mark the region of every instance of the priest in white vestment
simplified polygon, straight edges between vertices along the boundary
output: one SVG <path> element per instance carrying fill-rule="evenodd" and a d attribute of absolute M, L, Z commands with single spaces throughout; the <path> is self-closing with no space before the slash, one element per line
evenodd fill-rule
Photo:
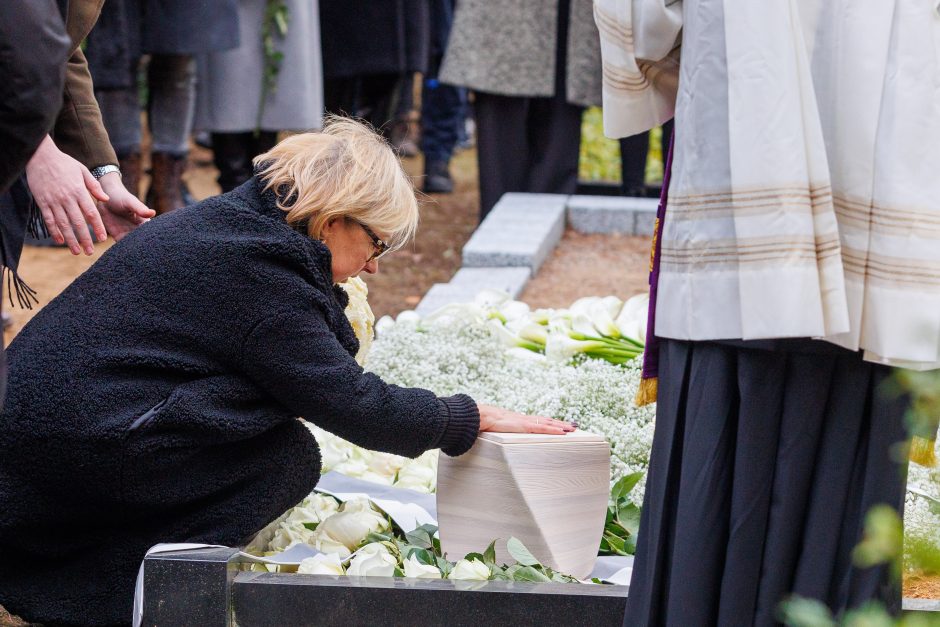
<path fill-rule="evenodd" d="M 903 508 L 905 466 L 890 456 L 890 445 L 904 439 L 904 399 L 886 397 L 881 384 L 896 368 L 940 369 L 940 18 L 936 1 L 920 0 L 594 0 L 603 56 L 605 131 L 614 138 L 633 135 L 675 117 L 674 158 L 660 241 L 654 333 L 660 338 L 657 426 L 626 624 L 773 624 L 779 600 L 792 593 L 826 602 L 836 614 L 874 598 L 899 611 L 900 593 L 887 568 L 858 569 L 851 564 L 851 549 L 860 539 L 865 511 L 879 502 Z"/>

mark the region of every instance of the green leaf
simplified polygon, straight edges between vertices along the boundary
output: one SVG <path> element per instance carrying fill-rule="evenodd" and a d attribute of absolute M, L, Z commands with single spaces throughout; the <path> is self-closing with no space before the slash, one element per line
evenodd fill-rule
<path fill-rule="evenodd" d="M 317 527 L 319 524 L 319 522 L 306 522 L 302 525 L 307 529 L 313 531 L 315 531 Z"/>
<path fill-rule="evenodd" d="M 778 607 L 778 619 L 788 625 L 794 627 L 834 627 L 835 623 L 828 607 L 818 601 L 797 596 L 793 596 L 781 603 Z"/>
<path fill-rule="evenodd" d="M 540 563 L 524 545 L 521 541 L 514 537 L 511 537 L 507 542 L 507 549 L 511 556 L 520 564 L 527 566 L 539 565 Z"/>
<path fill-rule="evenodd" d="M 614 484 L 611 493 L 611 497 L 615 502 L 622 498 L 626 498 L 629 494 L 642 478 L 644 473 L 642 472 L 635 472 L 623 477 Z"/>
<path fill-rule="evenodd" d="M 471 560 L 475 559 L 481 562 L 484 562 L 484 556 L 477 552 L 472 552 L 465 555 L 464 559 Z"/>
<path fill-rule="evenodd" d="M 641 509 L 633 503 L 628 504 L 619 508 L 616 519 L 618 524 L 632 535 L 636 535 L 639 528 L 641 516 Z"/>
<path fill-rule="evenodd" d="M 493 540 L 490 544 L 485 551 L 483 555 L 483 562 L 489 566 L 495 565 L 496 560 L 495 545 L 497 540 Z"/>
<path fill-rule="evenodd" d="M 396 566 L 394 569 L 393 576 L 398 577 L 405 577 L 404 573 L 400 568 Z"/>
<path fill-rule="evenodd" d="M 551 582 L 551 579 L 532 566 L 524 566 L 513 572 L 513 579 L 516 581 L 525 581 L 539 583 Z"/>
<path fill-rule="evenodd" d="M 407 557 L 415 557 L 421 564 L 437 566 L 435 556 L 427 550 L 423 548 L 414 548 L 408 553 Z"/>
<path fill-rule="evenodd" d="M 427 531 L 421 527 L 419 527 L 413 531 L 406 533 L 404 538 L 411 544 L 426 549 L 433 549 L 433 544 L 431 536 Z"/>
<path fill-rule="evenodd" d="M 436 564 L 439 569 L 442 573 L 442 578 L 447 578 L 452 571 L 454 564 L 447 560 L 441 557 L 436 557 Z"/>
<path fill-rule="evenodd" d="M 609 534 L 605 532 L 604 537 L 607 541 L 611 548 L 613 550 L 618 553 L 625 553 L 624 546 L 624 539 L 623 539 L 612 534 Z"/>
<path fill-rule="evenodd" d="M 389 542 L 393 541 L 393 536 L 376 532 L 371 532 L 365 537 L 364 544 L 375 542 Z"/>

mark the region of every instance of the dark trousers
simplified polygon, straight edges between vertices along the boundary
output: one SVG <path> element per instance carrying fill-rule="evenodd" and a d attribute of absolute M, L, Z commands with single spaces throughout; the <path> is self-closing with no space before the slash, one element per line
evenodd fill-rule
<path fill-rule="evenodd" d="M 422 128 L 421 149 L 428 162 L 449 162 L 459 138 L 460 129 L 464 124 L 466 108 L 466 89 L 439 83 L 436 78 L 427 78 L 424 82 L 422 96 L 422 111 L 421 116 Z"/>
<path fill-rule="evenodd" d="M 852 563 L 852 549 L 862 538 L 866 512 L 876 504 L 888 504 L 903 514 L 907 462 L 892 455 L 893 446 L 906 438 L 904 418 L 909 399 L 886 393 L 885 384 L 893 375 L 892 368 L 862 361 L 861 353 L 806 339 L 735 342 L 689 342 L 661 338 L 659 357 L 659 387 L 655 430 L 624 625 L 754 625 L 762 627 L 777 625 L 777 604 L 791 593 L 823 602 L 837 615 L 872 600 L 881 600 L 892 614 L 900 613 L 900 581 L 892 577 L 887 563 L 865 569 Z"/>
<path fill-rule="evenodd" d="M 233 190 L 248 180 L 254 173 L 252 160 L 257 156 L 273 148 L 277 142 L 277 131 L 260 131 L 256 133 L 252 132 L 228 133 L 212 133 L 213 160 L 216 167 L 219 171 L 218 182 L 223 193 Z"/>
<path fill-rule="evenodd" d="M 563 97 L 536 98 L 504 96 L 477 92 L 474 105 L 476 120 L 482 220 L 505 192 L 522 192 L 572 194 L 576 191 L 578 169 L 582 107 L 567 103 Z"/>
<path fill-rule="evenodd" d="M 375 74 L 350 77 L 324 79 L 324 92 L 325 108 L 328 113 L 361 117 L 386 136 L 390 129 L 390 123 L 394 118 L 400 93 L 399 87 L 402 76 L 398 74 Z"/>
<path fill-rule="evenodd" d="M 619 139 L 621 158 L 622 194 L 626 196 L 646 196 L 645 176 L 647 159 L 649 147 L 649 132 L 644 132 L 639 134 Z M 666 160 L 673 129 L 673 121 L 671 120 L 662 125 L 662 156 L 664 164 Z"/>

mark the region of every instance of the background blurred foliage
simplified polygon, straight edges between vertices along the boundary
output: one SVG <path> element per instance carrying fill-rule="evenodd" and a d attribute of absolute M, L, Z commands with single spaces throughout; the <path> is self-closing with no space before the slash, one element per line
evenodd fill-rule
<path fill-rule="evenodd" d="M 582 119 L 582 132 L 580 148 L 579 173 L 579 180 L 590 182 L 598 181 L 616 183 L 621 182 L 621 166 L 619 141 L 604 137 L 602 115 L 600 107 L 591 107 L 586 110 Z M 650 131 L 650 139 L 645 178 L 647 184 L 660 184 L 663 177 L 663 160 L 661 142 L 661 127 L 656 127 Z"/>

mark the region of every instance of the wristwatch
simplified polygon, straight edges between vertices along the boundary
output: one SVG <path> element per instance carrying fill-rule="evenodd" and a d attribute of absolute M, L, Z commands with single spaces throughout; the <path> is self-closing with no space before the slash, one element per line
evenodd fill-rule
<path fill-rule="evenodd" d="M 113 172 L 117 172 L 121 176 L 120 168 L 117 165 L 110 164 L 106 165 L 100 166 L 94 168 L 89 171 L 95 179 L 101 179 L 105 175 Z"/>

